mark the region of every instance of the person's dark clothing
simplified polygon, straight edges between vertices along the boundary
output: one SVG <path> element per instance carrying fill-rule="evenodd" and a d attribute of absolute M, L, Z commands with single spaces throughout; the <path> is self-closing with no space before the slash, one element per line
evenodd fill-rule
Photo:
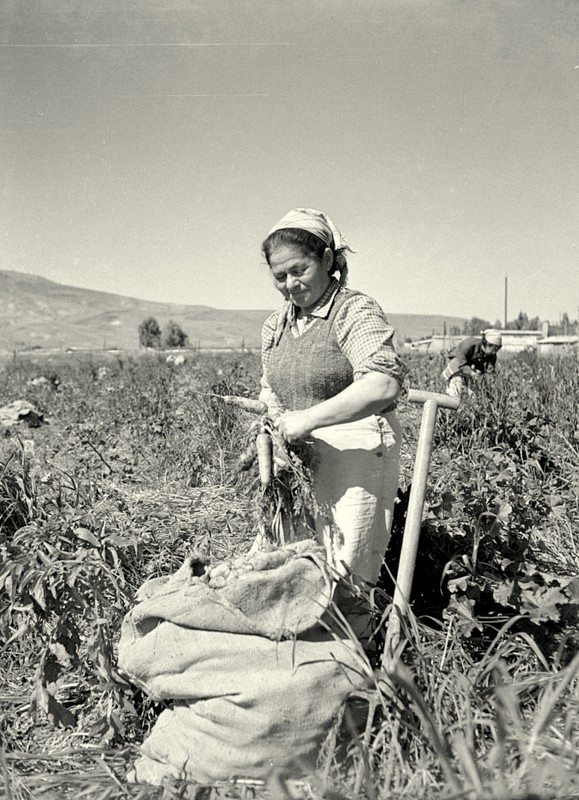
<path fill-rule="evenodd" d="M 466 375 L 470 374 L 470 370 L 473 369 L 480 373 L 494 372 L 497 358 L 496 353 L 485 353 L 482 348 L 482 339 L 479 337 L 468 337 L 459 343 L 449 354 L 450 359 L 446 369 L 453 374 L 461 373 Z"/>

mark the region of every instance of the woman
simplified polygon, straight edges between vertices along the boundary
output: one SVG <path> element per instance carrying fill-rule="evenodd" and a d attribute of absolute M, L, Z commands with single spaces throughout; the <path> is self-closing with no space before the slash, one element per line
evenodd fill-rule
<path fill-rule="evenodd" d="M 377 302 L 366 295 L 346 288 L 347 266 L 345 252 L 349 250 L 336 227 L 324 213 L 310 209 L 293 209 L 274 226 L 261 246 L 274 283 L 285 299 L 282 308 L 267 319 L 262 329 L 262 390 L 260 398 L 266 402 L 279 434 L 290 444 L 308 438 L 315 448 L 313 489 L 319 509 L 315 521 L 317 538 L 325 545 L 329 561 L 341 574 L 353 574 L 372 586 L 377 580 L 389 536 L 397 484 L 401 431 L 394 410 L 405 370 L 393 347 L 393 330 Z"/>
<path fill-rule="evenodd" d="M 502 345 L 501 333 L 497 330 L 489 329 L 479 337 L 468 337 L 461 341 L 449 354 L 449 362 L 441 374 L 446 383 L 446 394 L 455 397 L 460 397 L 465 391 L 469 394 L 473 394 L 470 384 L 473 379 L 481 375 L 496 372 L 497 355 Z"/>

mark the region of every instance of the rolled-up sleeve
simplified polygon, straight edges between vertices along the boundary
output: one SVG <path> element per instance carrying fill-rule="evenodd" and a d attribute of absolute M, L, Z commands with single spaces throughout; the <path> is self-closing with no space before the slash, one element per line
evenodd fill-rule
<path fill-rule="evenodd" d="M 361 294 L 356 294 L 346 299 L 336 317 L 335 324 L 337 337 L 340 348 L 353 367 L 355 381 L 368 372 L 380 372 L 393 377 L 402 388 L 407 371 L 406 366 L 396 352 L 394 344 L 394 331 L 380 305 L 371 297 Z"/>
<path fill-rule="evenodd" d="M 261 332 L 261 361 L 262 373 L 264 376 L 267 372 L 267 369 L 274 344 L 274 339 L 278 314 L 278 312 L 275 312 L 267 318 L 263 324 Z"/>

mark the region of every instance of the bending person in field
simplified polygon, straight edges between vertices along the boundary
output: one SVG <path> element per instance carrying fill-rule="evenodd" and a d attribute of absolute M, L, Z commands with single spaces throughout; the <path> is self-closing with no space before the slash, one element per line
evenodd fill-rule
<path fill-rule="evenodd" d="M 446 384 L 446 393 L 451 396 L 459 397 L 466 391 L 472 394 L 471 381 L 482 375 L 495 372 L 496 366 L 497 354 L 503 344 L 500 332 L 496 330 L 488 330 L 479 337 L 469 337 L 460 342 L 449 354 L 449 361 L 442 374 Z"/>
<path fill-rule="evenodd" d="M 262 389 L 260 397 L 266 403 L 277 430 L 289 444 L 305 439 L 314 443 L 313 492 L 319 509 L 314 514 L 316 539 L 325 546 L 328 562 L 342 574 L 352 574 L 373 586 L 378 578 L 389 537 L 398 479 L 401 430 L 394 410 L 406 370 L 393 348 L 394 331 L 378 303 L 371 297 L 346 287 L 347 269 L 346 253 L 349 249 L 334 224 L 324 213 L 310 209 L 293 209 L 274 226 L 261 246 L 275 286 L 285 298 L 282 307 L 265 321 L 262 331 Z"/>

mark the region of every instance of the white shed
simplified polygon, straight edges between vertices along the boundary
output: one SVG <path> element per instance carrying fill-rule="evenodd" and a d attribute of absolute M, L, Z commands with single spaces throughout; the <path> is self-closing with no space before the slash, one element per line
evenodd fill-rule
<path fill-rule="evenodd" d="M 458 343 L 467 337 L 464 335 L 451 335 L 433 334 L 432 337 L 411 342 L 406 344 L 405 347 L 414 352 L 434 354 L 446 353 L 453 349 Z"/>
<path fill-rule="evenodd" d="M 537 345 L 538 351 L 540 355 L 556 355 L 579 354 L 579 336 L 575 335 L 559 336 L 553 336 L 538 340 Z"/>
<path fill-rule="evenodd" d="M 502 352 L 513 353 L 529 350 L 536 350 L 538 341 L 543 338 L 543 332 L 536 330 L 501 330 L 502 346 Z"/>

